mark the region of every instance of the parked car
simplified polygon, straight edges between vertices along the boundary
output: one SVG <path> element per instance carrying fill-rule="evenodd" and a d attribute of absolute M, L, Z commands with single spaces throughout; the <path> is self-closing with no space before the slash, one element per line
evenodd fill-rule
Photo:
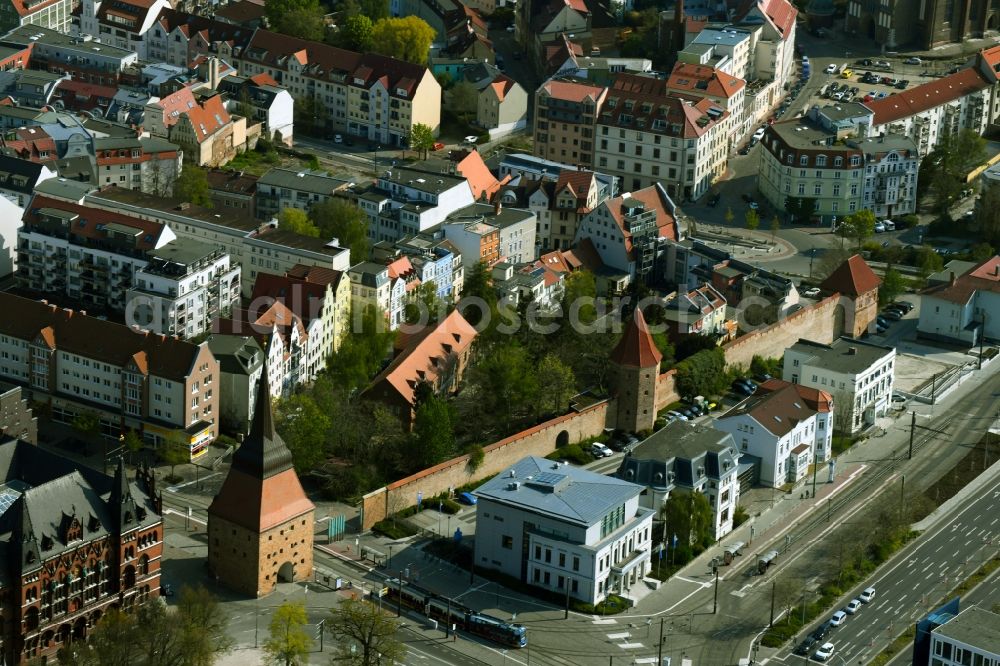
<path fill-rule="evenodd" d="M 914 307 L 914 304 L 908 301 L 897 301 L 896 304 L 904 308 L 905 308 L 906 312 L 912 311 Z"/>
<path fill-rule="evenodd" d="M 342 144 L 343 142 L 343 136 L 339 133 L 334 135 L 334 143 L 337 144 Z"/>
<path fill-rule="evenodd" d="M 808 656 L 817 642 L 817 640 L 810 636 L 803 639 L 794 651 L 796 655 L 804 656 Z"/>
<path fill-rule="evenodd" d="M 475 145 L 478 141 L 478 137 L 474 135 L 468 135 L 470 136 L 465 136 L 463 140 L 465 144 Z"/>
<path fill-rule="evenodd" d="M 855 598 L 848 603 L 845 607 L 844 610 L 847 614 L 852 615 L 856 614 L 858 610 L 860 610 L 862 603 L 859 599 Z"/>
<path fill-rule="evenodd" d="M 472 493 L 466 492 L 461 492 L 458 497 L 458 501 L 469 506 L 473 506 L 477 504 L 477 499 Z"/>
<path fill-rule="evenodd" d="M 600 442 L 594 442 L 591 447 L 591 454 L 596 458 L 601 458 L 613 456 L 613 451 L 606 445 Z"/>
<path fill-rule="evenodd" d="M 921 57 L 912 56 L 905 59 L 903 63 L 910 65 L 918 65 L 922 63 Z"/>
<path fill-rule="evenodd" d="M 766 128 L 764 127 L 759 127 L 754 133 L 751 137 L 758 141 L 762 138 L 765 132 Z"/>
<path fill-rule="evenodd" d="M 891 220 L 882 220 L 882 224 L 886 231 L 895 231 L 896 227 L 895 228 L 895 223 Z"/>
<path fill-rule="evenodd" d="M 831 642 L 826 642 L 813 654 L 813 658 L 818 661 L 823 662 L 827 661 L 833 654 L 834 650 L 834 646 Z"/>
<path fill-rule="evenodd" d="M 881 222 L 877 222 L 874 226 L 874 232 L 877 233 L 882 233 L 886 231 L 886 229 L 883 223 Z"/>
<path fill-rule="evenodd" d="M 866 604 L 871 602 L 875 595 L 875 587 L 869 587 L 864 590 L 859 596 L 858 598 L 861 602 Z"/>
<path fill-rule="evenodd" d="M 817 287 L 812 287 L 803 291 L 803 295 L 810 298 L 817 297 L 820 293 L 820 289 Z"/>
<path fill-rule="evenodd" d="M 717 192 L 712 194 L 708 201 L 708 205 L 711 207 L 715 207 L 721 199 L 721 195 Z"/>
<path fill-rule="evenodd" d="M 833 64 L 829 64 L 824 70 L 826 74 L 832 74 L 836 73 L 837 69 L 837 65 Z"/>
<path fill-rule="evenodd" d="M 823 640 L 832 630 L 833 626 L 829 620 L 828 620 L 814 630 L 810 637 L 814 638 L 817 641 Z"/>
<path fill-rule="evenodd" d="M 741 155 L 748 155 L 752 147 L 750 144 L 748 144 L 739 149 L 738 153 Z"/>
<path fill-rule="evenodd" d="M 769 381 L 773 377 L 766 373 L 754 375 L 754 379 L 758 382 L 763 383 Z"/>
<path fill-rule="evenodd" d="M 903 314 L 897 311 L 889 310 L 891 311 L 883 311 L 882 316 L 886 319 L 892 321 L 898 321 L 903 318 Z"/>
<path fill-rule="evenodd" d="M 856 60 L 855 64 L 867 67 L 871 65 L 872 63 L 873 62 L 869 59 L 863 59 L 859 60 Z"/>
<path fill-rule="evenodd" d="M 445 148 L 445 144 L 441 142 L 435 142 L 432 147 L 433 152 L 434 151 L 439 151 Z"/>
<path fill-rule="evenodd" d="M 879 315 L 876 319 L 876 326 L 884 328 L 882 329 L 887 329 L 891 326 L 891 322 Z"/>
<path fill-rule="evenodd" d="M 748 203 L 748 207 L 752 210 L 757 210 L 759 209 L 759 205 L 756 201 L 752 200 Z"/>
<path fill-rule="evenodd" d="M 830 621 L 831 625 L 835 627 L 839 626 L 845 622 L 847 618 L 847 613 L 843 610 L 837 610 L 831 617 Z"/>

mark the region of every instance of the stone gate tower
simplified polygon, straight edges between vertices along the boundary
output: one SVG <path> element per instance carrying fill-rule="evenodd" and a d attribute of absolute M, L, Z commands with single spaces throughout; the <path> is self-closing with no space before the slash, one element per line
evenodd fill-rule
<path fill-rule="evenodd" d="M 312 575 L 314 531 L 314 506 L 305 494 L 292 464 L 292 455 L 274 428 L 267 375 L 265 371 L 258 386 L 256 408 L 249 436 L 234 454 L 231 470 L 208 510 L 208 563 L 210 571 L 226 586 L 248 595 L 264 596 L 270 593 L 278 582 L 306 580 Z"/>
<path fill-rule="evenodd" d="M 649 331 L 641 310 L 637 308 L 632 318 L 625 328 L 622 338 L 611 353 L 612 371 L 611 385 L 614 398 L 614 424 L 616 428 L 631 432 L 651 431 L 655 425 L 659 368 L 662 357 Z"/>

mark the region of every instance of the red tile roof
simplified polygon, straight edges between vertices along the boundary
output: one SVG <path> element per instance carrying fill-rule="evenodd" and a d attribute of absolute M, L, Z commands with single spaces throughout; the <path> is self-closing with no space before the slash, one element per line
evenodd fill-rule
<path fill-rule="evenodd" d="M 852 256 L 831 273 L 820 285 L 822 289 L 854 297 L 870 292 L 881 284 L 881 279 L 874 273 L 861 256 L 856 254 Z"/>
<path fill-rule="evenodd" d="M 10 5 L 18 14 L 21 17 L 32 15 L 57 3 L 60 0 L 45 0 L 31 5 L 25 0 L 11 0 Z"/>
<path fill-rule="evenodd" d="M 667 87 L 671 90 L 677 90 L 692 93 L 701 96 L 707 95 L 715 97 L 730 99 L 746 86 L 744 80 L 708 66 L 677 62 L 667 82 Z"/>
<path fill-rule="evenodd" d="M 794 26 L 797 15 L 797 9 L 787 0 L 747 0 L 737 12 L 737 16 L 742 20 L 754 9 L 758 9 L 760 14 L 765 17 L 777 30 L 783 39 L 789 37 Z"/>
<path fill-rule="evenodd" d="M 163 123 L 165 127 L 170 127 L 180 120 L 180 116 L 198 105 L 190 88 L 184 87 L 160 99 L 156 104 L 162 109 L 163 117 Z"/>
<path fill-rule="evenodd" d="M 588 100 L 596 102 L 600 100 L 605 96 L 606 88 L 588 82 L 560 80 L 549 80 L 542 85 L 542 89 L 546 92 L 548 96 L 554 99 L 579 103 Z"/>
<path fill-rule="evenodd" d="M 637 308 L 625 329 L 621 338 L 611 354 L 611 360 L 617 364 L 623 366 L 643 368 L 658 367 L 663 356 L 656 345 L 648 328 L 641 310 Z"/>
<path fill-rule="evenodd" d="M 412 343 L 391 362 L 389 366 L 373 380 L 373 385 L 383 384 L 391 388 L 405 401 L 413 405 L 415 398 L 415 387 L 422 382 L 427 382 L 434 386 L 440 373 L 451 370 L 449 360 L 461 355 L 471 345 L 477 334 L 475 328 L 464 319 L 456 308 L 436 327 L 428 327 L 417 342 Z"/>
<path fill-rule="evenodd" d="M 150 250 L 156 248 L 166 225 L 155 221 L 124 215 L 113 211 L 79 205 L 61 200 L 52 199 L 36 193 L 24 215 L 24 226 L 29 227 L 40 223 L 40 217 L 44 214 L 42 209 L 49 208 L 74 213 L 77 217 L 70 222 L 67 230 L 71 237 L 75 237 L 75 242 L 104 241 L 108 238 L 107 225 L 112 223 L 128 227 L 135 230 L 135 248 L 141 250 Z"/>
<path fill-rule="evenodd" d="M 1000 293 L 1000 256 L 994 256 L 971 269 L 961 276 L 956 277 L 954 281 L 930 288 L 923 293 L 961 305 L 967 304 L 974 294 L 978 291 L 987 291 Z"/>
<path fill-rule="evenodd" d="M 642 202 L 647 210 L 655 210 L 657 219 L 656 224 L 659 230 L 659 237 L 677 241 L 676 222 L 672 212 L 674 207 L 662 185 L 657 184 L 652 186 L 611 199 L 605 201 L 601 204 L 607 207 L 609 212 L 618 225 L 625 238 L 625 251 L 631 255 L 633 247 L 631 233 L 626 229 L 623 209 L 623 203 L 626 197 Z"/>
<path fill-rule="evenodd" d="M 881 99 L 864 103 L 874 114 L 873 124 L 877 126 L 908 117 L 989 87 L 989 83 L 980 71 L 974 68 L 965 68 L 956 73 L 917 86 Z"/>
<path fill-rule="evenodd" d="M 829 413 L 833 407 L 833 398 L 831 394 L 823 390 L 785 381 L 777 378 L 772 378 L 760 384 L 758 389 L 758 393 L 767 393 L 783 389 L 788 386 L 794 387 L 800 397 L 810 409 L 822 413 Z"/>
<path fill-rule="evenodd" d="M 794 384 L 785 383 L 785 385 L 763 392 L 758 392 L 724 414 L 723 419 L 747 414 L 775 436 L 781 437 L 792 431 L 800 423 L 814 416 L 817 410 L 813 409 L 807 405 L 805 400 L 801 398 Z"/>
<path fill-rule="evenodd" d="M 287 276 L 315 284 L 325 285 L 329 284 L 335 289 L 345 274 L 337 270 L 300 264 L 297 264 L 286 272 Z"/>
<path fill-rule="evenodd" d="M 187 115 L 194 129 L 195 136 L 200 144 L 220 129 L 231 123 L 231 118 L 224 105 L 221 95 L 215 95 L 187 110 Z"/>
<path fill-rule="evenodd" d="M 692 138 L 700 137 L 729 116 L 729 112 L 708 98 L 700 98 L 667 91 L 667 81 L 647 76 L 623 73 L 617 75 L 606 95 L 605 103 L 598 118 L 598 124 L 625 128 L 646 127 L 648 131 L 665 135 Z M 632 109 L 626 108 L 631 101 Z"/>
<path fill-rule="evenodd" d="M 266 273 L 258 273 L 254 283 L 251 300 L 264 302 L 268 299 L 281 302 L 307 324 L 322 316 L 323 301 L 326 296 L 326 285 L 316 284 L 290 277 Z"/>
<path fill-rule="evenodd" d="M 125 326 L 39 301 L 0 292 L 0 310 L 5 314 L 0 319 L 0 333 L 31 342 L 40 334 L 50 347 L 100 361 L 119 368 L 127 366 L 136 354 L 143 354 L 149 373 L 169 379 L 183 382 L 192 370 L 200 353 L 200 346 L 169 336 L 137 331 Z"/>

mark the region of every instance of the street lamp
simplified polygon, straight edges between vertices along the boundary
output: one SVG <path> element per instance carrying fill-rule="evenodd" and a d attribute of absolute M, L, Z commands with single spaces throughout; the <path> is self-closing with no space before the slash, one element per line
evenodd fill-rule
<path fill-rule="evenodd" d="M 377 162 L 378 156 L 378 151 L 382 149 L 381 145 L 376 143 L 375 148 L 373 152 L 373 171 L 377 177 L 378 171 L 378 166 Z"/>

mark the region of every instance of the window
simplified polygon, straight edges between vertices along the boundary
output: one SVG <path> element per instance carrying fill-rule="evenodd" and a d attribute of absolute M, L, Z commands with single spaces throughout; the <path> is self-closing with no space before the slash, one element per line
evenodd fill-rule
<path fill-rule="evenodd" d="M 575 556 L 573 558 L 573 563 L 572 567 L 573 571 L 579 571 L 579 567 L 580 563 L 579 557 Z"/>
<path fill-rule="evenodd" d="M 513 540 L 511 536 L 506 535 L 502 535 L 501 540 L 501 544 L 502 548 L 510 550 L 513 546 Z"/>
<path fill-rule="evenodd" d="M 564 553 L 559 553 L 558 561 L 558 565 L 561 567 L 565 567 L 566 565 L 566 554 Z"/>

